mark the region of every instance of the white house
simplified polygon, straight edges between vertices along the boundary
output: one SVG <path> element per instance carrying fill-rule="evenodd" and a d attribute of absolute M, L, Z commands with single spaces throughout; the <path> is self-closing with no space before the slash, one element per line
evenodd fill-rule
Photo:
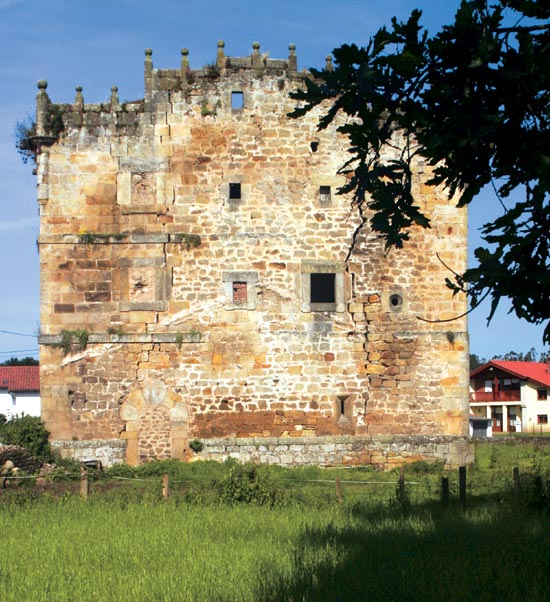
<path fill-rule="evenodd" d="M 470 410 L 473 415 L 492 419 L 492 432 L 524 432 L 535 433 L 550 432 L 548 420 L 550 413 L 550 365 L 545 363 L 493 360 L 471 372 L 470 379 Z"/>
<path fill-rule="evenodd" d="M 25 415 L 40 416 L 41 412 L 39 374 L 39 366 L 0 366 L 0 414 L 5 415 L 8 419 L 25 414 Z"/>

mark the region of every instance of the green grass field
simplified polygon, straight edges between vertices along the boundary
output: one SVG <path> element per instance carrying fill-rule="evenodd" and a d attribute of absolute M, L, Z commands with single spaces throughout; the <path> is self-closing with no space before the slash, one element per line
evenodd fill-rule
<path fill-rule="evenodd" d="M 210 463 L 187 465 L 174 462 L 155 463 L 136 469 L 121 467 L 93 482 L 87 502 L 74 493 L 79 483 L 61 482 L 54 491 L 39 493 L 27 485 L 0 495 L 0 598 L 2 602 L 243 601 L 265 602 L 292 601 L 496 601 L 547 602 L 550 590 L 550 458 L 546 447 L 478 445 L 476 465 L 468 471 L 469 495 L 466 511 L 459 510 L 455 501 L 454 474 L 421 463 L 406 470 L 406 504 L 395 496 L 398 473 L 376 473 L 367 469 L 254 469 L 230 463 L 223 465 Z M 439 503 L 439 483 L 443 473 L 451 480 L 452 502 L 445 511 Z M 160 474 L 170 473 L 172 494 L 167 501 L 160 497 Z M 521 499 L 512 487 L 511 470 L 517 464 L 523 476 Z M 343 503 L 336 502 L 335 477 L 342 479 Z M 535 489 L 532 484 L 534 475 L 542 476 L 543 489 Z M 112 482 L 115 474 L 132 480 Z"/>

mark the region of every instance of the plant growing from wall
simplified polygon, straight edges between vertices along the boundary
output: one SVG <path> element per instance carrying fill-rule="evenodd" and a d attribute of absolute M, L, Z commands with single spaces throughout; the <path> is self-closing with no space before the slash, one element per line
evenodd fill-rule
<path fill-rule="evenodd" d="M 216 64 L 214 63 L 207 63 L 209 64 L 205 65 L 203 69 L 207 78 L 211 80 L 214 80 L 220 77 L 220 71 Z"/>
<path fill-rule="evenodd" d="M 199 439 L 195 439 L 189 442 L 189 447 L 192 451 L 196 453 L 200 453 L 204 449 L 204 445 Z"/>
<path fill-rule="evenodd" d="M 216 108 L 214 106 L 214 109 L 206 98 L 204 98 L 201 103 L 201 114 L 203 117 L 208 116 L 215 116 L 217 112 Z"/>
<path fill-rule="evenodd" d="M 37 136 L 36 123 L 35 118 L 28 116 L 24 119 L 16 122 L 15 129 L 16 149 L 25 164 L 31 159 L 35 164 L 38 150 L 36 144 L 35 136 Z M 45 130 L 47 135 L 57 140 L 64 130 L 63 115 L 62 108 L 58 105 L 49 103 L 46 113 L 45 120 Z"/>
<path fill-rule="evenodd" d="M 98 233 L 85 231 L 78 234 L 78 239 L 80 244 L 94 244 L 108 242 L 112 240 L 120 242 L 125 239 L 129 234 L 125 232 L 117 233 Z"/>
<path fill-rule="evenodd" d="M 65 355 L 71 352 L 73 345 L 78 345 L 82 350 L 86 348 L 89 336 L 89 332 L 85 329 L 67 330 L 65 329 L 61 331 L 61 339 L 59 343 L 54 345 L 63 349 Z"/>
<path fill-rule="evenodd" d="M 122 327 L 120 326 L 116 328 L 115 327 L 111 327 L 107 328 L 107 333 L 110 335 L 118 336 L 119 337 L 124 335 L 125 333 Z"/>
<path fill-rule="evenodd" d="M 178 233 L 174 235 L 174 242 L 183 243 L 188 251 L 192 248 L 196 248 L 200 246 L 202 242 L 200 235 L 184 233 Z"/>

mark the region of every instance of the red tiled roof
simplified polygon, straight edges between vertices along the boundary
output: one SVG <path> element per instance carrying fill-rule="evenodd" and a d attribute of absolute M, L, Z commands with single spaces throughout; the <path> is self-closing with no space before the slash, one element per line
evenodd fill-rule
<path fill-rule="evenodd" d="M 475 376 L 492 366 L 496 367 L 508 373 L 514 377 L 532 380 L 540 384 L 550 387 L 550 364 L 537 362 L 508 361 L 504 360 L 491 360 L 490 362 L 482 366 L 471 372 L 471 377 Z"/>
<path fill-rule="evenodd" d="M 6 389 L 10 391 L 40 391 L 39 366 L 0 366 L 0 389 Z"/>

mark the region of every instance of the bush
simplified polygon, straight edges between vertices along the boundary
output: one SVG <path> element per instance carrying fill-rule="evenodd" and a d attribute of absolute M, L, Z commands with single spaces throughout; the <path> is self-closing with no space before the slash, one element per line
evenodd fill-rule
<path fill-rule="evenodd" d="M 230 504 L 239 503 L 243 503 L 273 506 L 279 502 L 281 497 L 268 473 L 265 467 L 260 467 L 250 464 L 235 464 L 230 467 L 229 474 L 221 480 L 213 482 L 214 488 L 221 500 Z"/>
<path fill-rule="evenodd" d="M 0 425 L 0 441 L 6 445 L 17 445 L 23 447 L 38 460 L 45 462 L 51 462 L 53 458 L 53 454 L 48 439 L 49 433 L 41 421 L 39 417 L 29 416 L 22 416 L 13 419 Z"/>
<path fill-rule="evenodd" d="M 196 453 L 200 453 L 204 449 L 204 445 L 200 440 L 196 439 L 193 440 L 189 442 L 189 446 L 192 451 Z"/>

